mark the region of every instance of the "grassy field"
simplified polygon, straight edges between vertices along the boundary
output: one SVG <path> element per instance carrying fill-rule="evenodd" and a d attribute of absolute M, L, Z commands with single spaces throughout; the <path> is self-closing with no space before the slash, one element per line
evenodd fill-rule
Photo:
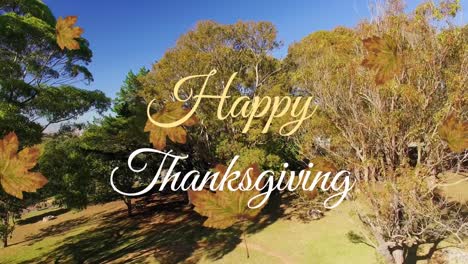
<path fill-rule="evenodd" d="M 246 239 L 250 255 L 247 259 L 245 244 L 241 238 L 241 234 L 236 229 L 216 230 L 202 227 L 203 218 L 194 213 L 186 203 L 173 198 L 156 201 L 143 211 L 131 218 L 127 217 L 125 208 L 122 202 L 115 202 L 92 206 L 85 210 L 76 212 L 59 209 L 44 212 L 44 214 L 57 214 L 58 219 L 42 223 L 42 214 L 32 213 L 16 229 L 10 242 L 11 246 L 5 249 L 0 249 L 0 263 L 29 263 L 33 262 L 56 263 L 189 263 L 321 263 L 378 263 L 373 249 L 363 244 L 352 244 L 346 237 L 346 233 L 352 229 L 356 230 L 358 225 L 350 220 L 350 204 L 343 204 L 337 209 L 328 213 L 323 219 L 306 223 L 301 221 L 269 216 L 250 228 Z"/>

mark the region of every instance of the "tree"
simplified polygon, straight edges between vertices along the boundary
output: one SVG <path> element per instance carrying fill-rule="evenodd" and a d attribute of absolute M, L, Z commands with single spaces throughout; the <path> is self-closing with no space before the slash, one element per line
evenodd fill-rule
<path fill-rule="evenodd" d="M 449 133 L 466 133 L 466 109 L 467 43 L 466 27 L 451 26 L 438 29 L 436 21 L 449 21 L 459 8 L 459 1 L 443 1 L 439 7 L 429 2 L 417 8 L 413 14 L 404 14 L 401 1 L 388 1 L 383 13 L 370 22 L 362 22 L 356 29 L 338 28 L 332 31 L 314 33 L 290 48 L 287 60 L 294 69 L 295 85 L 315 97 L 319 105 L 319 119 L 310 121 L 298 137 L 297 142 L 303 153 L 313 156 L 324 153 L 338 165 L 352 170 L 359 183 L 358 187 L 363 198 L 356 201 L 366 209 L 357 212 L 371 234 L 372 242 L 389 263 L 414 263 L 419 245 L 431 243 L 434 248 L 442 240 L 451 236 L 462 237 L 467 235 L 466 218 L 459 210 L 463 205 L 449 203 L 437 190 L 442 172 L 449 170 L 466 170 L 467 155 L 465 151 L 457 152 L 449 148 L 444 137 L 438 132 L 449 116 L 454 115 L 462 125 L 457 125 L 460 131 L 453 130 Z M 321 147 L 313 138 L 328 137 L 331 143 L 331 147 Z M 457 144 L 465 144 L 462 135 Z"/>
<path fill-rule="evenodd" d="M 19 199 L 14 198 L 10 198 L 10 200 L 6 203 L 4 202 L 0 203 L 0 216 L 2 221 L 0 224 L 0 236 L 2 239 L 3 247 L 8 247 L 8 241 L 11 237 L 15 227 L 16 221 L 19 218 L 24 207 L 24 201 Z M 2 196 L 7 196 L 3 192 L 3 190 L 0 190 Z"/>
<path fill-rule="evenodd" d="M 86 39 L 78 37 L 79 49 L 70 50 L 60 48 L 57 43 L 56 28 L 56 20 L 50 10 L 42 1 L 36 0 L 27 1 L 17 0 L 8 0 L 0 2 L 0 138 L 13 131 L 21 140 L 21 148 L 35 144 L 40 143 L 45 129 L 51 125 L 75 119 L 87 111 L 95 110 L 100 114 L 107 109 L 110 103 L 109 99 L 100 91 L 90 91 L 74 87 L 68 84 L 72 81 L 92 81 L 92 75 L 85 66 L 91 62 L 92 54 Z M 9 215 L 17 214 L 19 208 L 28 203 L 19 201 L 15 198 L 0 191 L 0 202 L 6 213 L 2 213 L 3 221 L 8 225 L 11 221 L 5 220 Z M 4 242 L 12 229 L 7 227 L 8 232 L 3 232 Z M 29 200 L 28 196 L 23 200 Z"/>
<path fill-rule="evenodd" d="M 93 81 L 92 76 L 85 66 L 91 62 L 92 53 L 86 40 L 82 38 L 78 39 L 81 48 L 77 50 L 60 49 L 56 43 L 55 26 L 56 21 L 47 6 L 40 1 L 3 1 L 0 10 L 2 14 L 0 18 L 0 45 L 1 63 L 0 82 L 1 90 L 0 97 L 2 104 L 2 113 L 8 113 L 8 119 L 17 116 L 22 116 L 27 125 L 17 128 L 9 126 L 7 122 L 3 122 L 0 131 L 4 132 L 15 128 L 20 139 L 25 131 L 33 131 L 40 135 L 42 131 L 50 125 L 73 119 L 90 110 L 94 109 L 100 112 L 105 111 L 109 105 L 109 101 L 102 92 L 79 89 L 66 84 L 72 81 Z M 37 120 L 41 118 L 45 121 L 38 126 Z M 35 136 L 36 140 L 41 137 Z"/>
<path fill-rule="evenodd" d="M 142 87 L 139 78 L 145 76 L 148 72 L 144 67 L 136 74 L 130 71 L 114 101 L 114 106 L 112 110 L 115 115 L 110 116 L 106 116 L 96 123 L 88 127 L 80 139 L 80 147 L 85 155 L 92 156 L 108 166 L 107 168 L 121 167 L 122 175 L 114 178 L 119 189 L 129 192 L 139 187 L 138 183 L 142 185 L 149 182 L 151 178 L 150 173 L 145 177 L 133 175 L 131 171 L 125 171 L 127 159 L 131 152 L 142 147 L 150 147 L 146 134 L 143 130 L 146 122 L 146 104 L 140 94 Z M 103 173 L 95 173 L 94 179 L 101 183 L 101 186 L 106 186 L 101 189 L 101 195 L 99 201 L 106 201 L 119 198 L 123 200 L 127 207 L 128 215 L 131 216 L 133 212 L 132 198 L 119 195 L 110 188 L 109 181 L 110 171 Z M 142 161 L 139 156 L 134 162 L 151 162 L 151 158 Z"/>
<path fill-rule="evenodd" d="M 43 197 L 54 197 L 54 203 L 72 209 L 82 209 L 86 208 L 88 204 L 95 201 L 98 195 L 102 195 L 102 191 L 101 181 L 99 181 L 100 175 L 105 175 L 108 169 L 107 164 L 103 162 L 97 157 L 86 152 L 80 146 L 81 142 L 79 137 L 73 133 L 63 132 L 61 134 L 52 139 L 47 140 L 45 144 L 44 151 L 40 158 L 39 169 L 43 174 L 48 176 L 49 183 L 40 192 Z"/>
<path fill-rule="evenodd" d="M 175 83 L 182 77 L 209 73 L 213 69 L 217 69 L 217 74 L 210 78 L 210 83 L 205 90 L 207 94 L 220 94 L 229 79 L 234 72 L 238 73 L 231 86 L 229 94 L 233 100 L 241 96 L 270 95 L 290 94 L 289 86 L 285 85 L 287 73 L 280 61 L 272 56 L 272 52 L 276 50 L 281 44 L 277 39 L 277 30 L 270 22 L 245 22 L 241 21 L 228 25 L 219 24 L 212 21 L 201 21 L 191 30 L 179 38 L 175 46 L 167 51 L 161 59 L 153 65 L 153 68 L 145 77 L 141 78 L 143 86 L 142 94 L 147 103 L 156 98 L 153 111 L 158 112 L 169 102 L 175 101 L 172 94 Z M 201 122 L 197 125 L 190 127 L 187 144 L 169 144 L 166 148 L 189 155 L 190 159 L 186 167 L 208 170 L 218 163 L 225 163 L 239 153 L 243 153 L 239 160 L 240 166 L 246 167 L 252 163 L 256 163 L 263 168 L 277 168 L 281 158 L 287 161 L 294 157 L 285 144 L 286 139 L 279 136 L 275 133 L 261 134 L 261 127 L 265 120 L 254 120 L 254 124 L 248 134 L 240 133 L 247 120 L 230 118 L 219 120 L 213 117 L 213 112 L 217 105 L 216 100 L 206 101 L 198 107 L 196 114 Z M 182 98 L 187 97 L 190 89 L 197 93 L 201 88 L 203 80 L 197 79 L 190 82 L 182 88 Z M 190 107 L 193 102 L 189 101 L 186 106 Z M 224 107 L 230 108 L 232 101 Z"/>

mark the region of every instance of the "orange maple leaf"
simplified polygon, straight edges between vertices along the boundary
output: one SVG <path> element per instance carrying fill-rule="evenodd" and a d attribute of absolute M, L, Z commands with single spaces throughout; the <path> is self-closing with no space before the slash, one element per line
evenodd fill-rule
<path fill-rule="evenodd" d="M 194 210 L 201 215 L 208 217 L 203 225 L 207 227 L 219 229 L 225 229 L 238 223 L 242 223 L 254 219 L 260 212 L 263 208 L 264 204 L 258 208 L 252 209 L 248 207 L 248 201 L 253 197 L 259 194 L 261 192 L 255 189 L 231 191 L 225 188 L 221 191 L 216 191 L 215 193 L 208 190 L 195 191 L 189 190 L 188 192 L 191 203 L 195 206 Z M 252 183 L 255 183 L 259 176 L 260 172 L 258 165 L 254 164 L 245 169 L 241 174 L 241 178 L 249 168 L 250 169 L 249 174 Z M 226 173 L 226 167 L 222 165 L 217 165 L 215 169 L 220 173 L 218 179 Z M 230 184 L 234 186 L 240 184 L 240 181 Z"/>
<path fill-rule="evenodd" d="M 451 151 L 458 153 L 460 153 L 468 149 L 468 122 L 464 122 L 458 119 L 454 114 L 450 114 L 443 122 L 442 126 L 439 127 L 438 131 L 439 135 L 447 144 Z"/>
<path fill-rule="evenodd" d="M 182 126 L 178 126 L 169 128 L 165 128 L 157 126 L 148 120 L 144 128 L 144 132 L 150 132 L 150 141 L 156 149 L 161 150 L 165 148 L 166 144 L 166 137 L 169 137 L 170 140 L 175 143 L 185 144 L 186 140 L 187 132 Z M 166 104 L 164 108 L 159 112 L 153 115 L 152 114 L 152 119 L 158 122 L 163 123 L 170 123 L 178 120 L 185 116 L 190 110 L 183 107 L 183 102 L 171 102 Z M 192 126 L 198 123 L 197 117 L 194 115 L 181 125 L 185 126 Z"/>
<path fill-rule="evenodd" d="M 77 16 L 68 16 L 63 19 L 59 17 L 56 24 L 56 29 L 57 43 L 61 49 L 67 48 L 70 50 L 75 50 L 80 49 L 80 45 L 76 38 L 79 38 L 83 32 L 83 29 L 79 27 L 73 27 L 77 20 Z"/>
<path fill-rule="evenodd" d="M 0 182 L 5 192 L 10 194 L 20 199 L 24 198 L 22 192 L 34 192 L 45 185 L 48 181 L 41 173 L 28 171 L 36 165 L 40 152 L 39 148 L 33 147 L 25 148 L 18 153 L 19 143 L 18 139 L 15 133 L 11 132 L 2 139 L 0 141 Z"/>
<path fill-rule="evenodd" d="M 401 55 L 398 52 L 398 48 L 396 42 L 388 35 L 384 35 L 383 37 L 379 37 L 375 36 L 365 39 L 362 41 L 365 49 L 367 50 L 367 54 L 363 61 L 362 61 L 361 65 L 369 69 L 372 69 L 376 71 L 375 82 L 378 85 L 384 84 L 387 81 L 393 78 L 400 73 L 403 64 Z"/>

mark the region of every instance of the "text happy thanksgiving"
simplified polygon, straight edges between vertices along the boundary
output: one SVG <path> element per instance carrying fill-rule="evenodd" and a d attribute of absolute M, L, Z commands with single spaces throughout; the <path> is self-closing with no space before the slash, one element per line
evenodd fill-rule
<path fill-rule="evenodd" d="M 232 159 L 225 173 L 207 171 L 204 175 L 195 169 L 182 175 L 174 170 L 179 160 L 187 160 L 188 156 L 172 154 L 172 151 L 166 152 L 150 148 L 142 148 L 132 152 L 128 159 L 128 168 L 135 173 L 144 173 L 147 164 L 140 168 L 135 168 L 132 163 L 135 157 L 141 154 L 152 154 L 161 156 L 162 160 L 157 171 L 149 185 L 142 190 L 132 193 L 124 192 L 118 189 L 114 182 L 114 176 L 119 167 L 114 168 L 111 174 L 110 181 L 112 188 L 121 195 L 130 196 L 140 196 L 150 191 L 156 184 L 160 184 L 160 192 L 170 184 L 169 188 L 173 191 L 184 190 L 200 191 L 209 186 L 210 191 L 249 191 L 254 189 L 261 192 L 249 200 L 247 206 L 252 209 L 259 208 L 265 204 L 274 190 L 284 191 L 282 190 L 294 191 L 300 188 L 306 191 L 312 191 L 319 188 L 332 194 L 323 202 L 325 208 L 335 208 L 343 201 L 354 185 L 354 181 L 351 177 L 351 173 L 345 169 L 335 173 L 318 171 L 315 175 L 311 175 L 311 169 L 314 165 L 310 163 L 307 168 L 297 173 L 293 171 L 285 171 L 289 164 L 283 163 L 283 169 L 276 178 L 276 172 L 269 170 L 262 171 L 258 177 L 252 177 L 250 168 L 243 173 L 233 169 L 240 155 L 237 155 Z M 227 114 L 223 114 L 223 106 L 228 97 L 228 91 L 237 74 L 232 74 L 223 91 L 222 95 L 212 95 L 204 94 L 205 89 L 209 82 L 210 77 L 216 75 L 216 70 L 212 70 L 209 74 L 189 76 L 178 81 L 174 87 L 173 97 L 178 101 L 185 102 L 191 99 L 196 100 L 193 107 L 183 118 L 171 123 L 160 123 L 151 118 L 150 109 L 155 100 L 149 103 L 147 110 L 148 119 L 155 125 L 166 128 L 175 127 L 181 125 L 193 115 L 203 99 L 218 99 L 217 119 L 223 120 L 230 116 L 234 118 L 240 117 L 248 119 L 241 133 L 247 133 L 254 118 L 269 116 L 261 133 L 266 133 L 274 119 L 289 114 L 294 120 L 289 120 L 279 128 L 279 135 L 289 136 L 296 132 L 304 121 L 313 116 L 317 106 L 309 113 L 312 97 L 294 97 L 294 101 L 290 96 L 261 97 L 255 96 L 251 98 L 247 96 L 241 96 L 235 100 Z M 197 78 L 204 78 L 204 83 L 196 96 L 191 89 L 188 97 L 184 99 L 179 95 L 179 90 L 186 81 Z M 167 164 L 170 164 L 166 173 L 162 173 Z M 234 182 L 240 182 L 240 184 L 231 184 Z"/>

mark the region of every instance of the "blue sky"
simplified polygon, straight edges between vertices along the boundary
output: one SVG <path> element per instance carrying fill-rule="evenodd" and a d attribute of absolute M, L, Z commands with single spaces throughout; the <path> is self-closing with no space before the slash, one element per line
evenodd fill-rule
<path fill-rule="evenodd" d="M 279 32 L 279 39 L 284 42 L 284 47 L 274 55 L 280 57 L 285 55 L 289 44 L 300 40 L 314 31 L 332 29 L 339 25 L 354 26 L 360 20 L 369 17 L 369 4 L 376 0 L 332 0 L 322 1 L 308 0 L 264 1 L 248 0 L 224 1 L 220 0 L 194 1 L 124 0 L 105 1 L 101 0 L 81 0 L 75 1 L 53 0 L 44 0 L 56 16 L 78 15 L 77 25 L 85 29 L 83 36 L 89 40 L 94 54 L 93 61 L 89 67 L 96 80 L 88 86 L 82 84 L 78 86 L 90 89 L 98 89 L 104 91 L 108 96 L 113 98 L 119 89 L 126 74 L 130 70 L 136 71 L 143 66 L 150 68 L 151 64 L 162 56 L 166 50 L 174 45 L 178 37 L 193 27 L 197 21 L 209 19 L 222 23 L 233 23 L 239 20 L 271 21 L 277 28 Z M 407 1 L 409 8 L 413 8 L 419 1 Z M 458 23 L 466 23 L 466 18 L 459 16 Z M 468 0 L 462 0 L 462 7 L 468 7 Z"/>

